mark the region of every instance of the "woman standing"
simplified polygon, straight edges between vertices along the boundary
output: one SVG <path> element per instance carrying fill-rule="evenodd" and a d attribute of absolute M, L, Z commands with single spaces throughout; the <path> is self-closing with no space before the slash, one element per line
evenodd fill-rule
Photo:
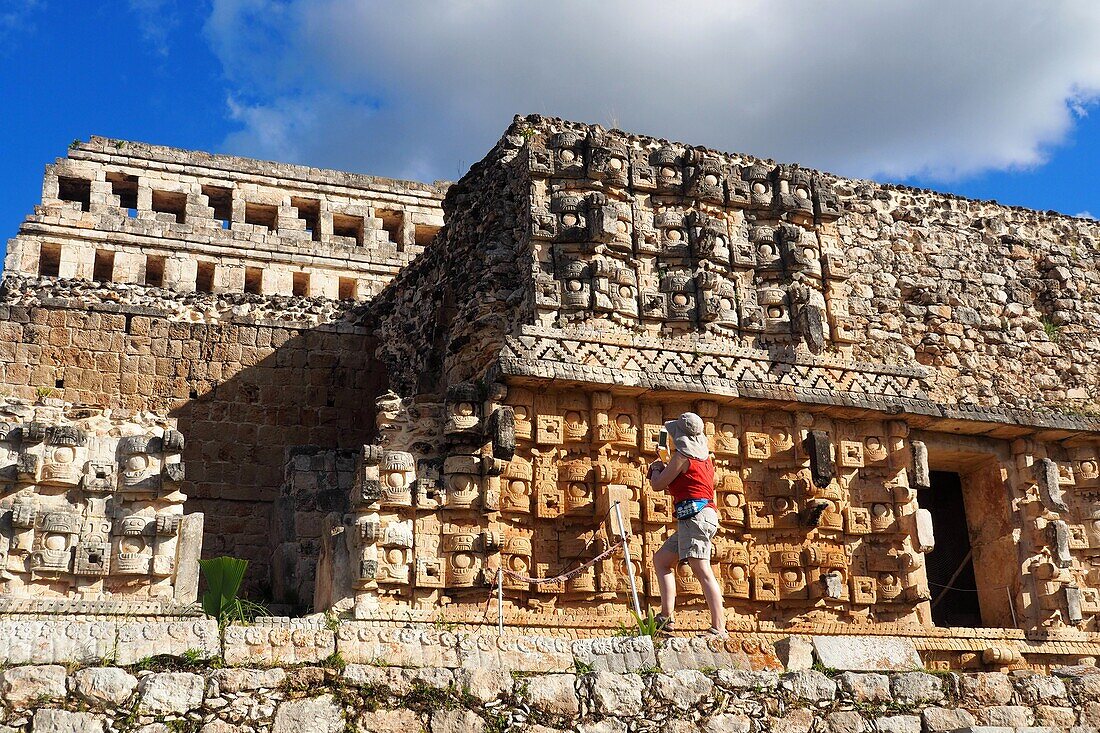
<path fill-rule="evenodd" d="M 672 453 L 667 465 L 659 459 L 650 465 L 648 475 L 654 489 L 668 492 L 673 498 L 677 530 L 653 555 L 661 598 L 661 612 L 657 616 L 659 628 L 672 629 L 676 597 L 675 569 L 678 563 L 687 563 L 702 586 L 702 591 L 711 615 L 711 626 L 706 635 L 726 637 L 722 589 L 714 575 L 710 562 L 713 540 L 718 528 L 718 514 L 714 499 L 714 464 L 711 457 L 702 419 L 695 413 L 685 412 L 678 419 L 665 422 L 664 427 L 672 443 Z"/>

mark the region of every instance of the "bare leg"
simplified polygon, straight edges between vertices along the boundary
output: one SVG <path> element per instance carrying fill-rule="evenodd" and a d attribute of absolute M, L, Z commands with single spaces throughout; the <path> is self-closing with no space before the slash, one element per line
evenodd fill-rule
<path fill-rule="evenodd" d="M 713 573 L 709 559 L 691 558 L 687 561 L 691 569 L 701 584 L 703 593 L 711 615 L 711 626 L 716 629 L 725 631 L 725 622 L 722 590 Z"/>
<path fill-rule="evenodd" d="M 670 619 L 674 612 L 676 596 L 675 567 L 679 560 L 677 554 L 662 548 L 655 552 L 653 556 L 653 561 L 657 576 L 659 590 L 661 598 L 661 613 Z"/>

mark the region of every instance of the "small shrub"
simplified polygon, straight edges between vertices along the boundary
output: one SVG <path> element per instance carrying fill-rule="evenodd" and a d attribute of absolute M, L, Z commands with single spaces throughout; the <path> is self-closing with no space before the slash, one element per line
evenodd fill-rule
<path fill-rule="evenodd" d="M 202 573 L 207 582 L 207 590 L 203 597 L 202 604 L 205 613 L 218 620 L 220 626 L 224 626 L 232 622 L 249 623 L 259 616 L 268 615 L 265 607 L 261 604 L 240 598 L 238 594 L 248 564 L 247 560 L 223 556 L 211 559 L 199 561 Z"/>

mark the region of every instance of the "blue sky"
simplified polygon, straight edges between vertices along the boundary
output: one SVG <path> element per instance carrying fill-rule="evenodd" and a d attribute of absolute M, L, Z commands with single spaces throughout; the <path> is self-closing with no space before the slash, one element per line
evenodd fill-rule
<path fill-rule="evenodd" d="M 68 142 L 91 134 L 426 180 L 457 177 L 491 146 L 515 113 L 540 112 L 820 167 L 843 174 L 866 176 L 1042 209 L 1100 214 L 1100 107 L 1100 10 L 1087 0 L 931 2 L 913 5 L 854 0 L 839 3 L 687 0 L 673 16 L 658 0 L 557 0 L 553 3 L 516 3 L 509 0 L 203 0 L 119 0 L 88 4 L 55 0 L 0 0 L 0 84 L 5 174 L 0 180 L 0 239 L 8 239 L 39 198 L 43 166 L 65 153 Z"/>

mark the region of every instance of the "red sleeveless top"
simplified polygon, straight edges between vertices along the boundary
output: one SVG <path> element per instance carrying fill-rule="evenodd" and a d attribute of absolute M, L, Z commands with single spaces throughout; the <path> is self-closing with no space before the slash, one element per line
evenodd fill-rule
<path fill-rule="evenodd" d="M 709 457 L 705 460 L 684 457 L 688 460 L 688 467 L 671 481 L 668 487 L 668 491 L 672 496 L 675 503 L 688 499 L 706 499 L 710 507 L 717 508 L 715 504 L 714 479 L 715 470 L 713 462 Z"/>

